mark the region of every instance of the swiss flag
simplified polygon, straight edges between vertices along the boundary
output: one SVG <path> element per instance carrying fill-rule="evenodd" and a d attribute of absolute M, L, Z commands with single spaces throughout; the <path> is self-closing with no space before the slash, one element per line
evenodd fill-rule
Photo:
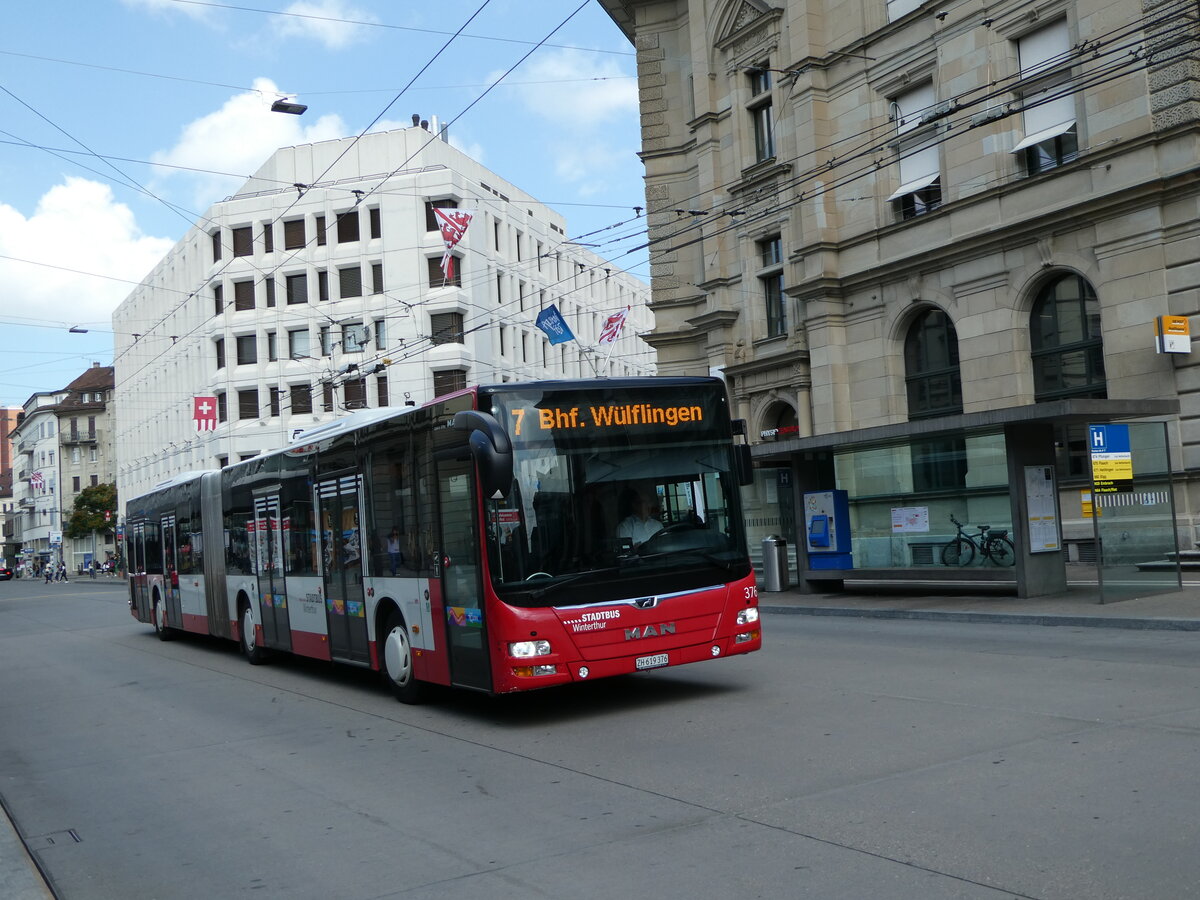
<path fill-rule="evenodd" d="M 194 408 L 193 417 L 198 431 L 216 430 L 217 424 L 217 398 L 213 396 L 195 396 L 194 401 Z"/>

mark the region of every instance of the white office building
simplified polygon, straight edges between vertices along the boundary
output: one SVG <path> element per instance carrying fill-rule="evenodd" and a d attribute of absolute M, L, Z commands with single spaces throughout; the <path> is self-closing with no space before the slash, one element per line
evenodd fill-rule
<path fill-rule="evenodd" d="M 222 465 L 282 446 L 302 431 L 358 408 L 419 404 L 471 384 L 522 380 L 654 374 L 655 353 L 640 337 L 652 329 L 648 286 L 571 241 L 564 218 L 462 153 L 422 124 L 413 128 L 281 149 L 232 197 L 214 205 L 114 312 L 118 496 L 129 499 L 172 474 Z M 472 213 L 470 223 L 455 249 L 452 277 L 442 270 L 445 247 L 435 208 Z M 553 345 L 536 323 L 538 314 L 554 305 L 576 339 Z M 597 342 L 607 318 L 628 308 L 628 318 L 615 345 Z M 200 430 L 195 417 L 197 397 L 211 397 L 216 420 Z"/>

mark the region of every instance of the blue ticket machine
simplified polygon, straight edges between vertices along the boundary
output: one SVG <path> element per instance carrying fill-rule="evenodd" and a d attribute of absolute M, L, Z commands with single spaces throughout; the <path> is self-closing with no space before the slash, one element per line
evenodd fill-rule
<path fill-rule="evenodd" d="M 804 493 L 804 525 L 809 570 L 849 569 L 853 567 L 851 545 L 848 494 L 844 489 Z"/>

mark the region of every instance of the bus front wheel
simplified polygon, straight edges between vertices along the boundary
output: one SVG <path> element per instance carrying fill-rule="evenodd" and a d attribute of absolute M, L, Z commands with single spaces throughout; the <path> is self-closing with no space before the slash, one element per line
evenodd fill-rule
<path fill-rule="evenodd" d="M 401 702 L 409 704 L 419 703 L 424 695 L 423 684 L 414 676 L 413 652 L 408 632 L 402 617 L 397 610 L 389 613 L 378 639 L 381 673 L 394 696 Z"/>

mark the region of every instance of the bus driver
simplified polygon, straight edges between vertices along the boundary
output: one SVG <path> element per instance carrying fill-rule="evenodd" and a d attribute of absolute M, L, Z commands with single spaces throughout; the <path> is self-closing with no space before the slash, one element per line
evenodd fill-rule
<path fill-rule="evenodd" d="M 651 514 L 651 510 L 640 494 L 632 493 L 629 499 L 631 514 L 619 523 L 617 530 L 617 538 L 631 540 L 634 548 L 638 547 L 662 529 L 662 523 Z"/>

